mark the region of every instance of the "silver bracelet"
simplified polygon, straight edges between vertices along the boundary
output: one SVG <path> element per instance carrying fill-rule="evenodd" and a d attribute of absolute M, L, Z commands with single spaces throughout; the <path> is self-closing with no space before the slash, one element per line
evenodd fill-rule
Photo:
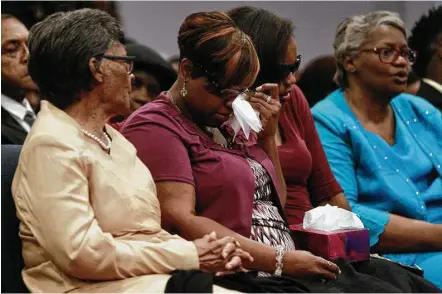
<path fill-rule="evenodd" d="M 281 276 L 283 269 L 283 259 L 285 251 L 284 250 L 283 246 L 279 245 L 277 245 L 276 248 L 276 268 L 274 274 L 276 276 Z"/>

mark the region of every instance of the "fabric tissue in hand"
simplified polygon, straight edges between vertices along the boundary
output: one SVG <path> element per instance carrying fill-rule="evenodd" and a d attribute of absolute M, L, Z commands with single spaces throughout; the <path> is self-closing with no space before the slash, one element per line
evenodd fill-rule
<path fill-rule="evenodd" d="M 242 93 L 233 101 L 232 106 L 234 115 L 230 119 L 229 123 L 234 131 L 235 138 L 240 129 L 242 129 L 246 138 L 249 139 L 250 131 L 252 130 L 258 133 L 262 130 L 262 126 L 261 122 L 259 118 L 259 113 L 257 113 L 246 99 L 246 94 Z"/>
<path fill-rule="evenodd" d="M 303 221 L 303 229 L 314 229 L 324 231 L 346 230 L 351 229 L 361 229 L 365 227 L 357 215 L 351 212 L 341 208 L 327 204 L 328 205 L 317 207 L 305 213 Z"/>

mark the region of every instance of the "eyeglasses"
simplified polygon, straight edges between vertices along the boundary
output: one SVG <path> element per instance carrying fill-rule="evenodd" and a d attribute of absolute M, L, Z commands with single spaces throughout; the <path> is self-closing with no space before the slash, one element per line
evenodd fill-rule
<path fill-rule="evenodd" d="M 268 81 L 271 82 L 281 83 L 282 82 L 291 74 L 295 74 L 298 70 L 300 66 L 301 62 L 301 55 L 297 55 L 296 60 L 293 64 L 288 64 L 282 63 L 278 64 L 274 73 L 273 75 L 272 73 L 272 78 L 269 77 Z"/>
<path fill-rule="evenodd" d="M 294 75 L 298 70 L 300 66 L 301 62 L 301 55 L 297 55 L 296 60 L 293 64 L 285 64 L 283 63 L 279 64 L 279 66 L 285 74 L 285 77 L 290 74 L 290 73 Z"/>
<path fill-rule="evenodd" d="M 213 74 L 212 74 L 204 68 L 201 64 L 197 63 L 194 64 L 199 67 L 204 73 L 208 81 L 213 85 L 216 90 L 217 93 L 214 93 L 219 96 L 223 99 L 227 101 L 233 100 L 241 94 L 244 93 L 248 94 L 253 92 L 253 91 L 247 88 L 243 90 L 239 90 L 231 88 L 221 89 L 219 85 L 215 80 L 213 77 Z"/>
<path fill-rule="evenodd" d="M 379 59 L 382 63 L 389 64 L 396 62 L 399 57 L 400 56 L 401 56 L 407 60 L 410 64 L 414 63 L 416 59 L 416 52 L 411 49 L 406 47 L 399 49 L 390 47 L 376 48 L 376 47 L 372 49 L 364 49 L 359 51 L 364 52 L 372 52 L 378 55 Z"/>
<path fill-rule="evenodd" d="M 98 59 L 104 58 L 110 60 L 114 61 L 117 60 L 121 60 L 125 62 L 127 70 L 127 74 L 129 75 L 132 73 L 134 66 L 134 60 L 137 58 L 134 56 L 120 56 L 112 55 L 100 54 L 99 54 L 92 56 Z"/>

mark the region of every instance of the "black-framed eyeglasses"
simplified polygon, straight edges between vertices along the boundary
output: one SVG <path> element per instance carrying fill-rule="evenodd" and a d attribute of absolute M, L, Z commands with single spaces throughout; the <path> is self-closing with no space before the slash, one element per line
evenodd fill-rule
<path fill-rule="evenodd" d="M 294 63 L 290 64 L 280 63 L 279 66 L 281 68 L 288 74 L 285 75 L 291 74 L 295 75 L 299 68 L 301 63 L 302 57 L 301 55 L 297 55 L 296 60 Z"/>
<path fill-rule="evenodd" d="M 370 49 L 364 49 L 359 51 L 364 52 L 372 52 L 378 55 L 379 59 L 382 63 L 389 64 L 396 62 L 399 57 L 400 56 L 401 56 L 407 60 L 410 64 L 414 63 L 416 59 L 416 52 L 411 49 L 407 47 L 399 48 L 401 49 L 390 47 L 384 47 L 378 48 L 377 47 Z"/>
<path fill-rule="evenodd" d="M 94 58 L 101 59 L 103 58 L 114 61 L 116 60 L 120 60 L 125 62 L 127 70 L 127 74 L 129 75 L 132 73 L 134 66 L 134 62 L 136 58 L 135 56 L 124 56 L 110 55 L 102 54 L 98 54 L 93 56 L 96 57 Z"/>
<path fill-rule="evenodd" d="M 242 90 L 239 90 L 231 88 L 221 89 L 217 81 L 213 78 L 213 74 L 206 70 L 205 67 L 198 63 L 193 63 L 197 66 L 203 71 L 208 81 L 213 85 L 216 90 L 216 95 L 220 96 L 223 100 L 229 101 L 234 99 L 243 93 L 251 94 L 253 91 L 247 88 Z"/>

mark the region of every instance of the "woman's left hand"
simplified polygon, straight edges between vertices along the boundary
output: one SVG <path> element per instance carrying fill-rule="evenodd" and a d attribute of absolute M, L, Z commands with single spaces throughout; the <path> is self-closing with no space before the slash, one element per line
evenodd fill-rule
<path fill-rule="evenodd" d="M 256 88 L 256 91 L 248 100 L 252 107 L 260 113 L 260 118 L 262 125 L 263 129 L 258 135 L 259 139 L 269 138 L 273 139 L 277 131 L 280 111 L 282 106 L 279 100 L 279 89 L 277 84 L 273 83 L 266 83 Z M 267 95 L 263 92 L 271 93 L 271 96 Z"/>
<path fill-rule="evenodd" d="M 247 252 L 240 248 L 240 244 L 232 237 L 226 237 L 218 239 L 215 232 L 211 232 L 213 233 L 206 235 L 202 238 L 194 240 L 193 242 L 196 248 L 198 254 L 200 266 L 200 270 L 208 272 L 214 272 L 227 273 L 240 271 L 244 271 L 244 268 L 242 267 L 243 261 L 249 262 L 253 262 L 252 256 Z"/>
<path fill-rule="evenodd" d="M 237 246 L 237 247 L 234 252 L 229 255 L 229 256 L 224 259 L 228 261 L 229 262 L 225 265 L 227 270 L 223 271 L 220 271 L 216 273 L 217 276 L 221 276 L 235 273 L 236 272 L 247 272 L 247 271 L 243 266 L 243 261 L 253 262 L 254 260 L 252 256 L 247 252 L 240 248 L 238 247 L 240 247 L 239 242 Z"/>

